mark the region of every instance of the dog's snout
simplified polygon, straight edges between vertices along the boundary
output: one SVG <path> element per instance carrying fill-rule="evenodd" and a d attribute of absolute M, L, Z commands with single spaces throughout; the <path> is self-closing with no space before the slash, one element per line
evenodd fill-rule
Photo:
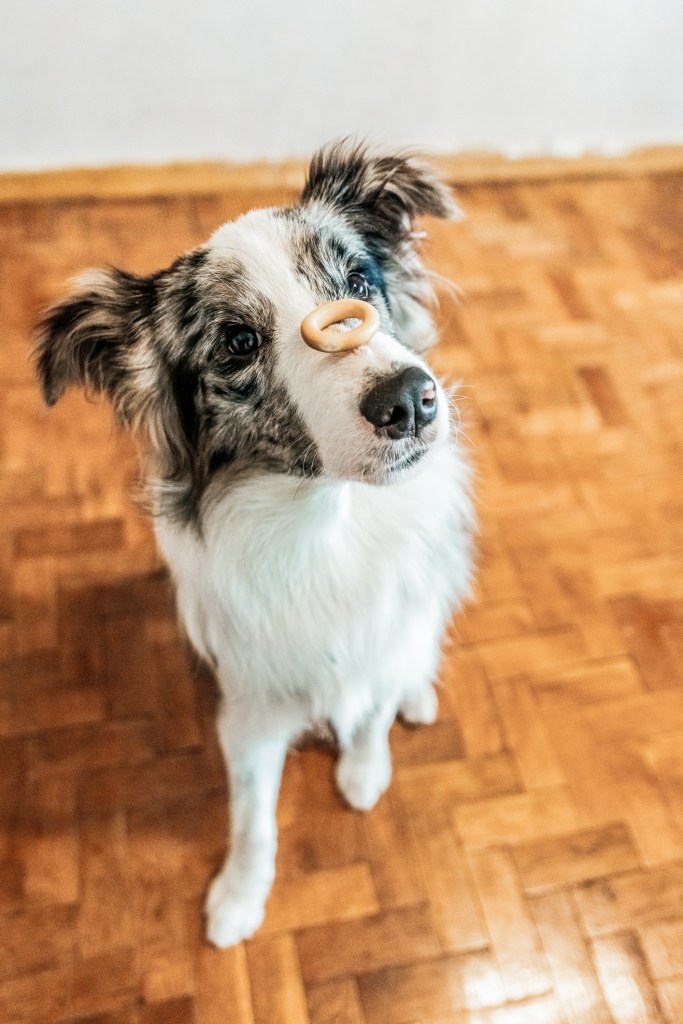
<path fill-rule="evenodd" d="M 396 440 L 420 434 L 423 429 L 433 422 L 437 414 L 438 399 L 435 383 L 429 375 L 419 367 L 412 366 L 402 370 L 397 374 L 377 382 L 364 397 L 360 405 L 361 414 L 381 433 L 390 438 Z"/>

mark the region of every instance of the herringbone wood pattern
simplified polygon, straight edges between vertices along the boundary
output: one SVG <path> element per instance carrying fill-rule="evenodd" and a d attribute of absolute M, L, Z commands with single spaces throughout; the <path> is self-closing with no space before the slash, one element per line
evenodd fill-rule
<path fill-rule="evenodd" d="M 42 409 L 27 359 L 28 335 L 37 309 L 60 291 L 68 274 L 107 261 L 141 272 L 157 268 L 247 206 L 285 201 L 289 195 L 242 192 L 231 197 L 12 205 L 0 210 L 0 816 L 0 1019 L 7 1024 L 615 1024 L 679 1024 L 683 1019 L 683 321 L 682 178 L 656 176 L 462 189 L 467 223 L 433 228 L 430 262 L 464 287 L 465 302 L 442 297 L 443 342 L 432 361 L 447 378 L 464 380 L 460 406 L 478 469 L 482 529 L 477 600 L 454 622 L 443 665 L 440 720 L 428 730 L 393 729 L 394 782 L 374 812 L 361 816 L 343 807 L 333 789 L 331 757 L 315 748 L 290 755 L 281 794 L 279 872 L 264 925 L 254 940 L 218 953 L 202 943 L 201 897 L 225 850 L 226 785 L 212 725 L 215 695 L 211 679 L 193 666 L 177 635 L 169 586 L 146 524 L 126 496 L 136 471 L 132 445 L 112 432 L 108 410 L 72 394 L 52 412 Z"/>

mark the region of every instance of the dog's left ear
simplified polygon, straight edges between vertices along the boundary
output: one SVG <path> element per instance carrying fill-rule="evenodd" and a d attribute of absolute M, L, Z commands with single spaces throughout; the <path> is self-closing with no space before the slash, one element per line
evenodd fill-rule
<path fill-rule="evenodd" d="M 111 268 L 90 272 L 75 281 L 70 294 L 47 310 L 36 332 L 34 359 L 44 398 L 48 405 L 54 405 L 71 386 L 81 387 L 90 396 L 103 395 L 111 402 L 118 423 L 145 439 L 155 457 L 155 475 L 179 494 L 191 492 L 197 429 L 194 400 L 195 380 L 179 361 L 173 362 L 156 335 L 159 331 L 157 283 L 160 275 L 143 278 Z"/>
<path fill-rule="evenodd" d="M 148 281 L 109 267 L 109 269 L 85 273 L 73 283 L 71 293 L 47 310 L 36 332 L 34 356 L 44 398 L 48 405 L 56 404 L 70 386 L 81 386 L 88 394 L 104 394 L 110 399 L 121 422 L 128 424 L 130 417 L 128 402 L 129 367 L 134 349 L 139 346 L 145 328 L 145 314 L 150 302 Z"/>
<path fill-rule="evenodd" d="M 322 148 L 313 157 L 302 196 L 302 204 L 318 201 L 335 207 L 353 222 L 362 234 L 372 236 L 389 246 L 395 246 L 410 236 L 414 217 L 424 214 L 441 218 L 460 219 L 460 212 L 447 186 L 441 182 L 431 168 L 410 154 L 402 153 L 385 154 L 373 152 L 369 147 L 344 141 Z"/>

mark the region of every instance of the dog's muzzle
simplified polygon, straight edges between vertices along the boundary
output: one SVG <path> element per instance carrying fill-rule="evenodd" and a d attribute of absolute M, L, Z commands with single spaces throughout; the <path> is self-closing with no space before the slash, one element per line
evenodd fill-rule
<path fill-rule="evenodd" d="M 310 348 L 327 353 L 339 353 L 352 350 L 365 345 L 373 338 L 379 326 L 379 314 L 371 304 L 358 299 L 345 299 L 328 302 L 316 308 L 303 319 L 300 329 L 303 339 Z M 348 330 L 329 330 L 347 320 L 357 320 L 360 322 Z"/>

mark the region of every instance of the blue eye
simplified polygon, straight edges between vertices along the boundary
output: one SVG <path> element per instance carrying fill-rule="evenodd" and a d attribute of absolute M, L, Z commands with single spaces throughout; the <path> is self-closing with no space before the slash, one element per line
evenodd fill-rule
<path fill-rule="evenodd" d="M 348 286 L 350 295 L 355 298 L 366 301 L 370 298 L 370 287 L 364 275 L 358 272 L 354 272 L 348 276 Z"/>
<path fill-rule="evenodd" d="M 244 357 L 249 356 L 256 352 L 261 345 L 262 339 L 259 333 L 249 326 L 243 325 L 237 325 L 229 328 L 226 334 L 226 345 L 230 354 L 240 357 Z"/>

